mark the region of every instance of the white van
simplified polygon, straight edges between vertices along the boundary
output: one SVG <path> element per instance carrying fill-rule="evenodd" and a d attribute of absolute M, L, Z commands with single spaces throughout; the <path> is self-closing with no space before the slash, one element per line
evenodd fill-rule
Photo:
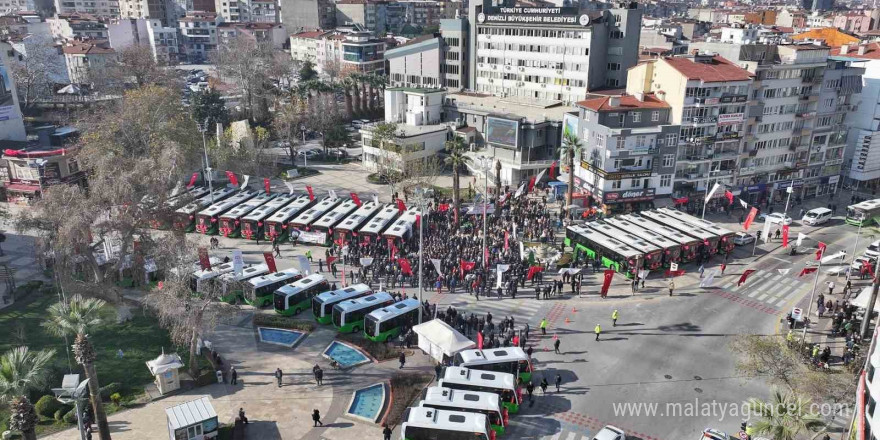
<path fill-rule="evenodd" d="M 815 226 L 826 222 L 831 219 L 832 215 L 832 210 L 825 208 L 816 208 L 806 212 L 802 220 L 802 224 L 808 225 Z"/>

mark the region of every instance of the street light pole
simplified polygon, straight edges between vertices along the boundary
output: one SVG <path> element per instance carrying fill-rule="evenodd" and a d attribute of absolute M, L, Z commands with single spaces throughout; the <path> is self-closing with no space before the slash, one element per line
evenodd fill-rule
<path fill-rule="evenodd" d="M 849 266 L 847 270 L 847 282 L 851 281 L 852 267 L 852 263 L 854 262 L 855 254 L 860 238 L 860 234 L 862 227 L 862 223 L 860 223 L 858 229 L 857 236 L 853 248 L 851 255 L 850 262 Z"/>
<path fill-rule="evenodd" d="M 484 171 L 485 181 L 485 185 L 483 205 L 483 253 L 482 258 L 484 275 L 488 277 L 488 266 L 487 233 L 487 217 L 488 195 L 488 185 L 489 159 L 485 155 L 481 161 Z"/>
<path fill-rule="evenodd" d="M 418 314 L 418 322 L 420 325 L 423 321 L 423 305 L 422 301 L 423 287 L 423 224 L 425 221 L 425 207 L 424 190 L 420 187 L 416 188 L 417 202 L 419 205 L 420 220 L 419 221 L 419 259 L 418 266 L 419 270 L 418 287 L 418 300 L 420 304 Z"/>
<path fill-rule="evenodd" d="M 802 346 L 805 342 L 806 334 L 808 325 L 808 321 L 810 316 L 814 299 L 815 292 L 818 284 L 819 276 L 821 272 L 822 258 L 820 258 L 818 264 L 818 268 L 817 268 L 813 286 L 811 290 L 810 298 L 806 315 L 805 316 L 801 341 Z"/>
<path fill-rule="evenodd" d="M 208 119 L 206 119 L 204 123 L 199 125 L 203 140 L 203 144 L 205 163 L 205 172 L 207 176 L 212 205 L 215 202 L 214 197 L 212 181 L 212 171 L 210 166 L 208 154 L 207 150 L 206 137 L 206 132 L 208 128 Z"/>
<path fill-rule="evenodd" d="M 872 292 L 863 317 L 860 334 L 863 340 L 868 337 L 870 322 L 873 314 L 875 302 L 876 302 L 878 294 L 878 289 L 880 289 L 880 276 L 878 276 L 878 271 L 880 271 L 880 258 L 878 258 L 875 268 L 875 275 L 872 284 Z"/>

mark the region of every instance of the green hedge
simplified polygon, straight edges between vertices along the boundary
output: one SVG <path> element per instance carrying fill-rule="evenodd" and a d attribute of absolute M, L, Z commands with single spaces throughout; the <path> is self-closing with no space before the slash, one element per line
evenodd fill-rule
<path fill-rule="evenodd" d="M 121 384 L 114 382 L 100 388 L 100 394 L 101 398 L 104 402 L 108 402 L 110 400 L 110 396 L 114 394 L 114 393 L 118 393 L 121 389 Z"/>
<path fill-rule="evenodd" d="M 254 326 L 274 327 L 298 330 L 310 332 L 314 330 L 316 326 L 314 322 L 285 316 L 264 314 L 256 314 L 253 319 Z"/>
<path fill-rule="evenodd" d="M 75 424 L 76 422 L 76 413 L 75 409 L 72 409 L 66 413 L 62 418 L 65 423 L 71 424 Z"/>
<path fill-rule="evenodd" d="M 55 412 L 61 409 L 62 405 L 54 396 L 44 395 L 38 400 L 34 406 L 37 414 L 44 417 L 49 418 L 54 417 Z"/>

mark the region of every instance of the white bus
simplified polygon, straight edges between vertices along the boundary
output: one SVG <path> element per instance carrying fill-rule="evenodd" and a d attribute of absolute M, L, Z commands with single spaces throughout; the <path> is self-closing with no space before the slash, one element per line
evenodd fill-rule
<path fill-rule="evenodd" d="M 358 231 L 361 235 L 369 237 L 376 237 L 380 236 L 384 229 L 396 219 L 399 214 L 399 210 L 395 204 L 388 204 L 383 207 L 369 222 Z"/>
<path fill-rule="evenodd" d="M 417 207 L 413 206 L 401 214 L 399 218 L 395 221 L 384 231 L 383 236 L 388 239 L 398 239 L 402 240 L 409 239 L 413 234 L 413 228 L 415 227 L 416 219 L 420 214 Z"/>
<path fill-rule="evenodd" d="M 196 230 L 202 234 L 211 235 L 216 235 L 219 230 L 219 220 L 220 216 L 233 208 L 257 195 L 256 191 L 250 190 L 242 190 L 232 196 L 222 201 L 215 203 L 196 215 Z"/>
<path fill-rule="evenodd" d="M 369 220 L 381 207 L 380 205 L 371 201 L 362 204 L 359 208 L 347 217 L 341 222 L 337 224 L 334 230 L 333 238 L 345 240 L 346 235 L 357 233 L 357 230 Z"/>
<path fill-rule="evenodd" d="M 341 222 L 351 213 L 357 209 L 357 206 L 354 201 L 349 199 L 338 205 L 322 216 L 312 224 L 310 230 L 313 232 L 318 232 L 325 233 L 327 238 L 325 244 L 329 244 L 332 240 L 332 233 L 337 224 Z"/>
<path fill-rule="evenodd" d="M 287 238 L 289 231 L 288 222 L 295 217 L 312 204 L 312 200 L 307 195 L 303 195 L 277 211 L 270 216 L 265 222 L 265 239 L 271 239 L 275 237 L 282 239 Z"/>
<path fill-rule="evenodd" d="M 394 300 L 388 292 L 378 292 L 368 296 L 340 302 L 333 306 L 332 313 L 332 322 L 338 331 L 356 333 L 360 331 L 364 328 L 364 320 L 367 314 L 379 308 L 393 304 Z"/>
<path fill-rule="evenodd" d="M 418 323 L 418 317 L 421 304 L 418 299 L 413 298 L 409 298 L 383 308 L 374 310 L 367 315 L 364 320 L 364 331 L 366 338 L 375 342 L 385 342 L 399 335 L 404 328 L 412 327 Z"/>
<path fill-rule="evenodd" d="M 482 414 L 443 410 L 421 407 L 410 407 L 405 410 L 404 417 L 405 422 L 401 426 L 400 440 L 495 440 L 496 436 L 495 431 L 491 429 L 487 417 Z"/>
<path fill-rule="evenodd" d="M 482 370 L 509 373 L 515 375 L 525 383 L 532 379 L 533 368 L 527 355 L 520 347 L 502 347 L 504 348 L 486 349 L 482 350 L 476 349 L 463 350 L 455 354 L 453 358 L 453 365 L 469 368 L 474 368 Z"/>
<path fill-rule="evenodd" d="M 255 277 L 264 275 L 268 273 L 268 266 L 265 264 L 259 264 L 255 265 L 249 264 L 243 266 L 241 275 L 236 275 L 234 271 L 223 275 L 218 280 L 222 294 L 221 300 L 231 304 L 235 304 L 241 299 L 245 281 Z"/>
<path fill-rule="evenodd" d="M 316 296 L 330 290 L 330 284 L 321 274 L 313 274 L 289 284 L 284 285 L 275 290 L 274 295 L 274 304 L 275 312 L 285 316 L 293 315 L 297 315 L 304 310 L 309 310 L 312 299 Z"/>
<path fill-rule="evenodd" d="M 618 240 L 607 236 L 600 232 L 593 229 L 580 226 L 569 226 L 566 230 L 565 244 L 574 248 L 575 258 L 577 259 L 580 252 L 584 253 L 589 260 L 599 258 L 602 265 L 622 273 L 634 272 L 638 260 L 642 258 L 642 253 Z"/>
<path fill-rule="evenodd" d="M 457 390 L 436 386 L 427 388 L 423 393 L 422 400 L 419 404 L 419 407 L 484 414 L 487 417 L 492 428 L 497 434 L 504 434 L 509 418 L 507 410 L 500 405 L 500 399 L 498 395 L 493 393 Z"/>
<path fill-rule="evenodd" d="M 522 400 L 522 393 L 513 374 L 487 371 L 452 366 L 444 368 L 441 378 L 438 382 L 438 386 L 466 391 L 490 392 L 499 395 L 502 405 L 512 413 L 517 413 Z"/>
<path fill-rule="evenodd" d="M 190 278 L 190 288 L 193 292 L 202 293 L 210 293 L 212 287 L 214 283 L 215 279 L 233 270 L 232 263 L 230 262 L 211 267 L 211 269 L 195 271 Z"/>
<path fill-rule="evenodd" d="M 264 193 L 242 203 L 235 207 L 231 210 L 220 216 L 219 224 L 220 222 L 219 230 L 222 236 L 236 238 L 240 236 L 241 226 L 241 220 L 249 213 L 275 198 L 276 194 L 266 194 Z"/>
<path fill-rule="evenodd" d="M 666 266 L 679 261 L 681 249 L 680 244 L 653 230 L 645 229 L 638 225 L 626 219 L 621 216 L 610 218 L 605 218 L 604 222 L 628 234 L 632 235 L 648 242 L 662 249 L 663 251 L 662 260 L 662 264 Z"/>
<path fill-rule="evenodd" d="M 304 230 L 315 222 L 326 213 L 328 212 L 340 203 L 341 199 L 337 198 L 326 197 L 316 204 L 303 212 L 289 223 L 289 227 L 296 229 Z"/>
<path fill-rule="evenodd" d="M 312 309 L 315 319 L 321 324 L 329 324 L 332 320 L 332 309 L 334 305 L 340 302 L 365 296 L 373 293 L 372 289 L 366 284 L 357 284 L 345 288 L 327 292 L 321 294 L 312 299 Z"/>
<path fill-rule="evenodd" d="M 693 216 L 678 210 L 666 208 L 660 208 L 659 211 L 713 234 L 718 238 L 714 241 L 709 241 L 714 244 L 714 249 L 713 253 L 720 253 L 725 254 L 732 251 L 735 247 L 733 240 L 736 234 L 734 232 L 721 227 L 710 221 Z"/>
<path fill-rule="evenodd" d="M 680 247 L 679 260 L 686 263 L 695 260 L 697 252 L 703 243 L 698 239 L 684 234 L 677 230 L 667 226 L 656 223 L 644 217 L 633 214 L 615 216 L 614 219 L 629 221 L 644 230 L 649 230 L 657 233 L 679 244 Z"/>
<path fill-rule="evenodd" d="M 638 265 L 638 269 L 645 268 L 652 270 L 656 269 L 662 265 L 663 255 L 663 250 L 657 246 L 634 235 L 616 228 L 602 220 L 598 220 L 585 223 L 579 226 L 588 227 L 598 231 L 609 237 L 617 239 L 627 245 L 639 251 L 644 255 Z"/>
<path fill-rule="evenodd" d="M 223 200 L 235 193 L 239 189 L 231 187 L 225 187 L 214 190 L 213 192 L 203 196 L 199 199 L 193 201 L 175 211 L 173 223 L 174 229 L 190 232 L 194 231 L 196 223 L 195 217 L 198 211 L 212 204 Z"/>
<path fill-rule="evenodd" d="M 286 284 L 296 281 L 302 278 L 302 274 L 296 269 L 290 268 L 279 272 L 272 273 L 247 280 L 243 291 L 244 301 L 248 304 L 255 307 L 261 307 L 272 304 L 274 291 Z"/>
<path fill-rule="evenodd" d="M 695 226 L 659 211 L 641 211 L 639 215 L 652 221 L 657 224 L 667 226 L 679 231 L 685 235 L 691 236 L 700 240 L 699 251 L 708 256 L 712 251 L 712 243 L 713 239 L 717 243 L 718 237 L 714 234 L 696 227 Z"/>
<path fill-rule="evenodd" d="M 283 194 L 285 195 L 278 195 L 274 198 L 263 205 L 256 208 L 241 219 L 241 224 L 239 228 L 241 236 L 248 239 L 262 238 L 264 234 L 264 223 L 267 218 L 278 210 L 294 200 L 295 196 Z"/>

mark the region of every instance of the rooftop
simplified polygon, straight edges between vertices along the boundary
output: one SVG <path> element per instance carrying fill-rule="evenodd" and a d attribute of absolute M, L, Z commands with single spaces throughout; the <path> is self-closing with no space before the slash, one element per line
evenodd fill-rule
<path fill-rule="evenodd" d="M 716 55 L 711 58 L 708 58 L 704 61 L 696 61 L 691 57 L 667 57 L 663 58 L 671 67 L 678 71 L 689 79 L 698 79 L 705 82 L 746 81 L 752 78 L 754 75 L 746 70 L 739 67 L 722 57 Z"/>
<path fill-rule="evenodd" d="M 115 50 L 108 46 L 107 41 L 96 41 L 92 42 L 74 42 L 64 45 L 62 49 L 64 54 L 77 55 L 91 55 L 110 54 L 114 54 Z"/>
<path fill-rule="evenodd" d="M 836 28 L 830 27 L 813 29 L 799 34 L 790 36 L 792 39 L 801 41 L 808 40 L 819 40 L 824 41 L 827 46 L 837 47 L 846 44 L 856 44 L 860 41 L 858 38 L 843 32 Z"/>
<path fill-rule="evenodd" d="M 543 122 L 548 120 L 561 121 L 564 114 L 572 109 L 563 105 L 558 101 L 548 102 L 534 99 L 518 100 L 512 97 L 504 98 L 476 93 L 460 92 L 446 95 L 446 102 L 454 101 L 457 106 L 478 110 L 490 114 L 516 119 L 524 118 L 531 123 Z"/>
<path fill-rule="evenodd" d="M 868 43 L 864 45 L 864 55 L 858 55 L 858 46 L 855 47 L 849 46 L 846 54 L 841 54 L 841 47 L 832 48 L 829 54 L 831 56 L 836 56 L 854 59 L 869 59 L 876 60 L 880 59 L 880 43 L 875 42 L 873 43 Z"/>
<path fill-rule="evenodd" d="M 405 138 L 442 131 L 448 131 L 448 124 L 435 124 L 415 126 L 404 124 L 398 124 L 397 126 L 396 137 L 401 138 Z M 378 123 L 365 125 L 362 129 L 363 131 L 372 132 Z"/>
<path fill-rule="evenodd" d="M 611 104 L 612 97 L 604 97 L 585 100 L 577 103 L 578 106 L 596 111 L 605 112 L 638 109 L 648 109 L 671 108 L 666 102 L 658 98 L 653 94 L 644 94 L 643 100 L 639 100 L 637 96 L 631 95 L 624 95 L 619 97 L 619 101 L 616 106 Z"/>
<path fill-rule="evenodd" d="M 317 29 L 313 31 L 305 31 L 301 32 L 291 35 L 291 37 L 295 38 L 314 39 L 318 39 L 322 36 L 326 34 L 328 31 L 321 30 Z"/>

